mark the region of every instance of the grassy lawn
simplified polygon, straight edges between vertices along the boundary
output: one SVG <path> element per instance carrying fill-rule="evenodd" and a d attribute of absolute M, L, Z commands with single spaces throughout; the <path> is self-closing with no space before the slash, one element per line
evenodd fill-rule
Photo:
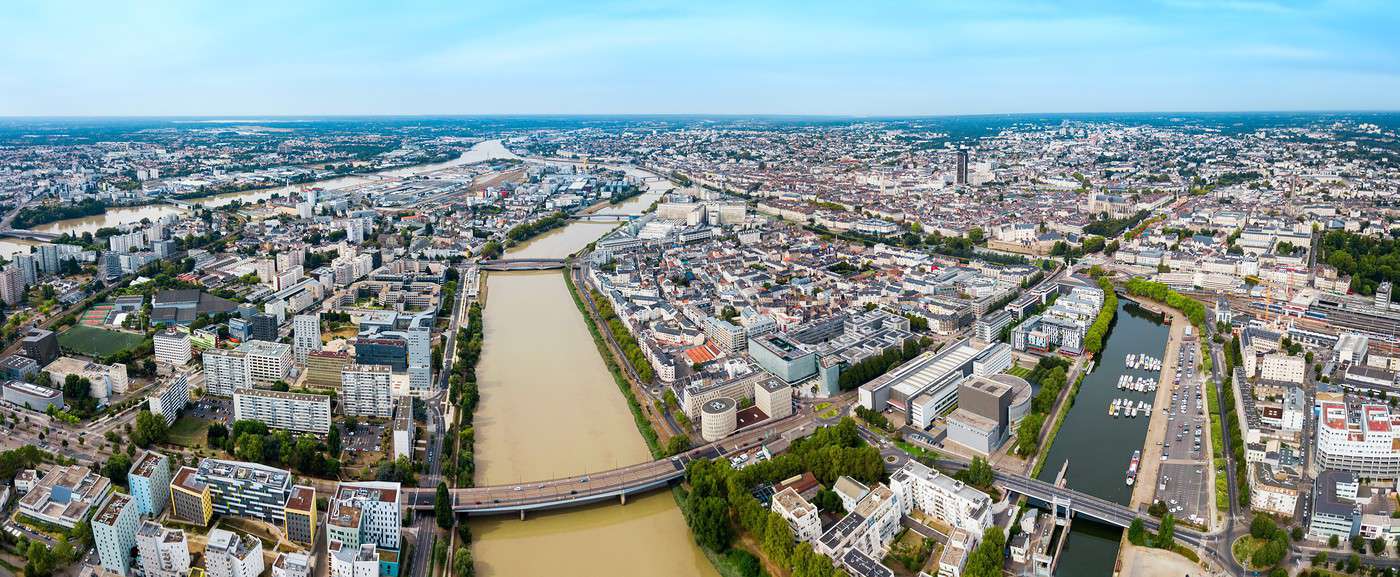
<path fill-rule="evenodd" d="M 895 441 L 895 445 L 907 453 L 916 457 L 926 457 L 932 459 L 938 459 L 938 454 L 922 447 L 905 441 Z"/>
<path fill-rule="evenodd" d="M 184 447 L 191 448 L 208 447 L 207 436 L 209 421 L 195 417 L 181 416 L 170 428 L 168 432 L 168 442 Z"/>
<path fill-rule="evenodd" d="M 104 357 L 139 346 L 145 340 L 145 336 L 88 326 L 79 324 L 72 327 L 58 336 L 58 342 L 63 349 L 73 351 L 87 356 Z"/>
<path fill-rule="evenodd" d="M 1006 371 L 1009 374 L 1025 379 L 1029 377 L 1032 372 L 1032 369 L 1024 367 L 1018 365 L 1014 365 Z"/>
<path fill-rule="evenodd" d="M 814 408 L 819 417 L 826 419 L 837 417 L 838 412 L 836 408 L 832 407 L 831 403 L 827 402 L 823 402 L 817 404 Z"/>
<path fill-rule="evenodd" d="M 1243 566 L 1247 568 L 1251 568 L 1249 561 L 1250 558 L 1257 549 L 1264 544 L 1264 541 L 1255 540 L 1251 535 L 1245 535 L 1235 541 L 1232 545 L 1232 552 L 1236 560 Z"/>

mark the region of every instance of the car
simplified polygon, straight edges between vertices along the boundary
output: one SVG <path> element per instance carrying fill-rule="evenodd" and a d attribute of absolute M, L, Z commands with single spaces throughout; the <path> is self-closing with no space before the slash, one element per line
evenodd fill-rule
<path fill-rule="evenodd" d="M 513 489 L 513 491 L 518 492 L 522 491 L 522 487 L 520 486 L 515 486 Z"/>

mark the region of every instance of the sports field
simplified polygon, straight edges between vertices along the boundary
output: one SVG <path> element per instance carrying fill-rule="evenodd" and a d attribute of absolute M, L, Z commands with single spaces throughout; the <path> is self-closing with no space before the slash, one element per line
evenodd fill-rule
<path fill-rule="evenodd" d="M 81 323 L 58 335 L 58 342 L 63 349 L 87 356 L 100 357 L 108 356 L 124 350 L 135 348 L 143 342 L 145 337 L 141 335 L 93 327 Z"/>

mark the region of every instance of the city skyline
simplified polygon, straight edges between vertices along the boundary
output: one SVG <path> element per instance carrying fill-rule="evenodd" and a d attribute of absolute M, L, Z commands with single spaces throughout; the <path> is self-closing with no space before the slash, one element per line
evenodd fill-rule
<path fill-rule="evenodd" d="M 0 42 L 0 116 L 180 116 L 676 114 L 708 115 L 935 116 L 1030 113 L 1394 110 L 1400 82 L 1394 12 L 1375 2 L 1203 2 L 1171 0 L 1107 6 L 1076 2 L 1057 6 L 1012 2 L 925 6 L 776 5 L 615 3 L 584 7 L 548 2 L 498 4 L 459 9 L 430 3 L 349 9 L 330 3 L 255 6 L 240 12 L 209 4 L 30 4 L 9 8 L 12 34 Z"/>

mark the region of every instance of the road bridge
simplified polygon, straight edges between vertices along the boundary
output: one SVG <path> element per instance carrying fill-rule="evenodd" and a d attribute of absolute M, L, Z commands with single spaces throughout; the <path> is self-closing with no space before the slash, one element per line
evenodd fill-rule
<path fill-rule="evenodd" d="M 24 229 L 7 229 L 0 232 L 0 237 L 5 237 L 48 242 L 58 239 L 61 235 Z"/>
<path fill-rule="evenodd" d="M 549 270 L 563 269 L 566 265 L 566 261 L 561 259 L 497 259 L 480 261 L 481 270 L 506 271 Z"/>
<path fill-rule="evenodd" d="M 580 221 L 591 221 L 614 222 L 618 222 L 635 220 L 641 217 L 641 214 L 632 214 L 577 214 L 569 216 L 571 220 Z"/>

